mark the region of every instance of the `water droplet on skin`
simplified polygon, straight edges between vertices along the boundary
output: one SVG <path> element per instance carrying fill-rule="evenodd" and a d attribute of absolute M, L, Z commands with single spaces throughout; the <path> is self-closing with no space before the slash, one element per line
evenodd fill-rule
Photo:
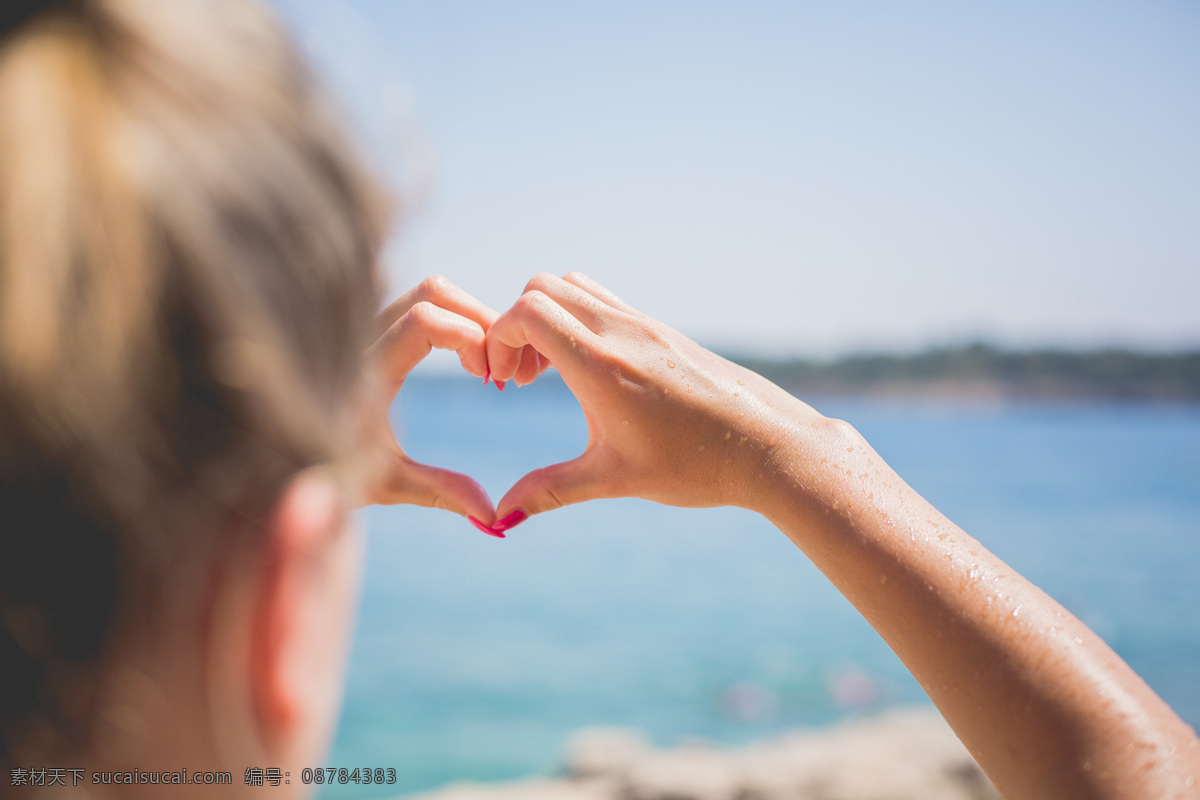
<path fill-rule="evenodd" d="M 1085 771 L 1091 771 L 1092 767 L 1091 763 L 1089 762 L 1084 762 L 1081 768 Z"/>
<path fill-rule="evenodd" d="M 623 419 L 622 421 L 622 425 L 625 426 L 629 426 L 630 424 L 629 420 L 627 419 Z"/>
<path fill-rule="evenodd" d="M 667 361 L 667 366 L 670 368 L 674 368 L 676 367 L 676 363 L 674 361 L 668 360 Z"/>
<path fill-rule="evenodd" d="M 881 585 L 885 585 L 889 582 L 887 581 L 889 580 L 887 575 L 881 575 L 880 579 L 880 583 Z"/>
<path fill-rule="evenodd" d="M 670 349 L 671 345 L 669 341 L 664 341 L 663 343 L 664 349 Z"/>
<path fill-rule="evenodd" d="M 741 437 L 739 440 L 738 445 L 739 447 L 745 444 L 747 440 L 747 437 Z"/>
<path fill-rule="evenodd" d="M 728 440 L 732 437 L 732 433 L 731 431 L 727 431 L 724 436 L 724 440 Z"/>
<path fill-rule="evenodd" d="M 739 394 L 735 392 L 733 395 L 734 397 L 738 397 L 740 396 Z"/>
<path fill-rule="evenodd" d="M 1020 609 L 1020 607 L 1016 607 L 1012 612 L 1012 617 L 1016 618 L 1019 617 Z"/>
<path fill-rule="evenodd" d="M 848 453 L 852 453 L 854 449 L 853 447 L 848 447 L 847 450 Z"/>
<path fill-rule="evenodd" d="M 1079 637 L 1075 637 L 1074 640 L 1075 644 L 1079 645 L 1083 645 L 1083 639 Z"/>
<path fill-rule="evenodd" d="M 744 382 L 740 380 L 738 380 L 737 383 L 737 385 L 742 386 L 744 386 Z"/>
<path fill-rule="evenodd" d="M 705 451 L 706 449 L 706 445 L 702 444 L 698 447 L 699 451 Z"/>
<path fill-rule="evenodd" d="M 664 395 L 668 395 L 669 393 L 669 389 L 663 389 L 663 393 Z"/>

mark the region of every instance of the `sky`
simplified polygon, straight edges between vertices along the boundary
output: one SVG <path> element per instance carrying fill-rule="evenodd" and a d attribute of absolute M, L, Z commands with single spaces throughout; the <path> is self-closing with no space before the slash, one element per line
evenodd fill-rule
<path fill-rule="evenodd" d="M 535 272 L 585 271 L 641 310 L 720 351 L 775 356 L 829 357 L 855 351 L 908 352 L 925 347 L 983 339 L 1010 347 L 1119 345 L 1158 350 L 1200 346 L 1200 8 L 1185 2 L 826 3 L 786 2 L 467 2 L 463 0 L 276 0 L 287 19 L 338 95 L 377 165 L 406 205 L 384 259 L 393 293 L 437 272 L 501 311 L 513 302 Z"/>

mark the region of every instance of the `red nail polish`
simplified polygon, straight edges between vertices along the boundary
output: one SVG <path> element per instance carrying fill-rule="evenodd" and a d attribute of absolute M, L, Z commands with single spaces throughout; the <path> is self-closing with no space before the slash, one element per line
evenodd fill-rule
<path fill-rule="evenodd" d="M 488 367 L 485 375 L 482 386 L 486 386 L 491 378 L 490 367 Z"/>
<path fill-rule="evenodd" d="M 494 527 L 483 524 L 482 522 L 472 516 L 468 516 L 469 521 L 478 529 L 487 534 L 499 538 L 506 538 L 506 535 L 500 527 Z"/>
<path fill-rule="evenodd" d="M 494 529 L 501 532 L 509 530 L 526 520 L 529 516 L 522 510 L 516 509 L 502 519 L 493 526 Z"/>
<path fill-rule="evenodd" d="M 506 381 L 496 380 L 494 383 L 500 391 L 504 391 Z"/>

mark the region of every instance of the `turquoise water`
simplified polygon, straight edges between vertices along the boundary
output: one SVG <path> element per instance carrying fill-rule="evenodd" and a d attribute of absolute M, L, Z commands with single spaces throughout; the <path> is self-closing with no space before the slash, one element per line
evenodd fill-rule
<path fill-rule="evenodd" d="M 368 541 L 366 578 L 341 727 L 327 766 L 396 768 L 395 787 L 332 787 L 323 798 L 387 797 L 460 779 L 493 780 L 554 771 L 568 733 L 587 724 L 636 726 L 663 744 L 697 736 L 728 742 L 745 741 L 791 727 L 819 725 L 881 706 L 927 702 L 922 691 L 869 626 L 774 527 L 747 511 L 670 509 L 639 501 L 602 501 L 535 517 L 503 541 L 486 537 L 452 514 L 413 508 L 373 508 L 362 513 Z M 1091 625 L 1194 727 L 1200 721 L 1200 408 L 1107 405 L 994 408 L 816 400 L 818 410 L 850 420 L 903 476 L 945 513 Z M 587 438 L 578 404 L 553 376 L 536 385 L 502 393 L 465 380 L 413 378 L 402 392 L 395 422 L 412 455 L 473 474 L 497 500 L 524 471 L 580 453 Z"/>

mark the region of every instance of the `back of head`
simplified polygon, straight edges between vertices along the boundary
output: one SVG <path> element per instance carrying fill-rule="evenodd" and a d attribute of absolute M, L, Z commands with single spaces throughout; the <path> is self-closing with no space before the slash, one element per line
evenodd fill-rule
<path fill-rule="evenodd" d="M 49 4 L 0 38 L 0 676 L 0 762 L 34 750 L 85 746 L 94 696 L 89 670 L 122 627 L 155 614 L 181 564 L 202 562 L 234 519 L 255 518 L 290 474 L 311 464 L 345 461 L 357 438 L 354 407 L 361 380 L 361 355 L 376 302 L 375 254 L 384 226 L 384 206 L 339 129 L 335 115 L 271 14 L 254 3 L 204 0 L 81 0 Z"/>

